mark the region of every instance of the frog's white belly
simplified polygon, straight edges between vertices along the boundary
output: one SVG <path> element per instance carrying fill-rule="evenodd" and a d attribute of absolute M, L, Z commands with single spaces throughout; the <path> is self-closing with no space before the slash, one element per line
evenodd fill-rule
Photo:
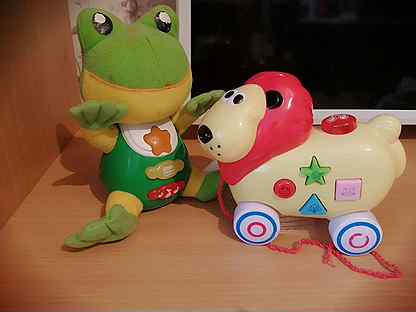
<path fill-rule="evenodd" d="M 253 171 L 235 185 L 230 187 L 236 202 L 253 201 L 261 202 L 274 208 L 284 215 L 305 216 L 303 208 L 308 201 L 324 207 L 325 213 L 306 216 L 322 218 L 330 218 L 350 212 L 370 210 L 374 207 L 385 197 L 393 183 L 395 176 L 394 164 L 387 143 L 371 131 L 366 124 L 360 124 L 358 128 L 351 134 L 339 136 L 332 136 L 314 128 L 308 141 L 302 145 L 284 154 L 270 160 Z M 324 178 L 326 182 L 322 185 L 316 182 L 305 186 L 306 177 L 300 173 L 300 168 L 309 166 L 313 156 L 319 161 L 319 165 L 323 167 L 331 167 L 330 171 Z M 297 188 L 291 198 L 282 198 L 275 193 L 274 184 L 281 179 L 291 180 Z M 356 184 L 360 183 L 359 190 Z M 352 180 L 355 184 L 350 184 Z"/>

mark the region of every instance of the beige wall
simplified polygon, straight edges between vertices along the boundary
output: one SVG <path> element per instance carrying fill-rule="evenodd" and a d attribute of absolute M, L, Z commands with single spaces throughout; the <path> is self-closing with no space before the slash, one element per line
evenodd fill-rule
<path fill-rule="evenodd" d="M 76 130 L 76 125 L 70 119 L 67 111 L 69 107 L 79 102 L 79 90 L 74 59 L 67 6 L 66 0 L 49 1 L 45 0 L 2 0 L 0 18 L 0 169 L 0 227 L 4 223 L 30 191 L 43 173 L 60 152 L 60 148 L 71 138 L 71 134 Z"/>

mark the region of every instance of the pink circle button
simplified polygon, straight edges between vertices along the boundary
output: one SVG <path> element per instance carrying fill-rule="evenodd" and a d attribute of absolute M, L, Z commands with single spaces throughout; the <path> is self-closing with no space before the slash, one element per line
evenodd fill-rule
<path fill-rule="evenodd" d="M 263 236 L 266 232 L 266 228 L 265 225 L 259 222 L 253 222 L 249 224 L 247 229 L 248 233 L 254 237 L 259 237 Z"/>
<path fill-rule="evenodd" d="M 360 233 L 356 233 L 350 236 L 349 243 L 351 247 L 356 248 L 363 248 L 367 246 L 370 240 L 368 236 L 366 234 L 365 237 L 365 238 L 361 243 L 356 241 L 356 238 L 360 238 L 360 237 L 364 236 L 364 235 Z M 355 241 L 357 242 L 354 242 Z"/>

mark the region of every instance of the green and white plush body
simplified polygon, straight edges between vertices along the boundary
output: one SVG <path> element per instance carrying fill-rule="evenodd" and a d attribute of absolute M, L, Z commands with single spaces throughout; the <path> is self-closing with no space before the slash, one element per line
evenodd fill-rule
<path fill-rule="evenodd" d="M 66 238 L 65 245 L 74 248 L 82 248 L 101 243 L 123 239 L 135 230 L 140 212 L 161 207 L 169 203 L 179 196 L 191 196 L 204 201 L 215 199 L 219 177 L 217 172 L 206 174 L 191 166 L 186 147 L 180 136 L 191 124 L 222 96 L 223 91 L 217 90 L 200 95 L 186 102 L 191 90 L 192 76 L 185 52 L 178 40 L 178 20 L 173 10 L 166 6 L 156 6 L 134 24 L 126 25 L 110 13 L 97 9 L 87 9 L 81 12 L 78 18 L 78 32 L 83 54 L 83 70 L 81 76 L 81 91 L 85 103 L 71 108 L 71 114 L 81 124 L 83 136 L 89 143 L 103 152 L 101 164 L 101 178 L 109 193 L 106 203 L 106 214 L 100 219 L 90 222 L 80 231 Z"/>

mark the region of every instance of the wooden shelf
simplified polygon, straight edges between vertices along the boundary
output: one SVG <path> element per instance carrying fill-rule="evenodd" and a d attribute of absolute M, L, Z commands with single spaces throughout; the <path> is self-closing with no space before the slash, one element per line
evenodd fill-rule
<path fill-rule="evenodd" d="M 74 139 L 53 163 L 5 226 L 0 230 L 0 310 L 119 310 L 255 310 L 272 311 L 307 310 L 311 311 L 346 310 L 374 311 L 379 310 L 416 310 L 416 213 L 414 202 L 416 167 L 416 139 L 403 139 L 408 155 L 408 165 L 405 175 L 398 180 L 387 197 L 374 211 L 384 229 L 385 239 L 379 250 L 387 259 L 399 265 L 405 275 L 403 279 L 383 281 L 374 279 L 352 272 L 335 260 L 335 268 L 322 264 L 323 251 L 313 247 L 307 248 L 297 255 L 275 254 L 265 248 L 246 247 L 234 238 L 230 225 L 221 217 L 217 202 L 202 204 L 190 199 L 180 199 L 177 203 L 141 216 L 138 231 L 122 242 L 99 246 L 79 252 L 69 252 L 61 247 L 64 237 L 100 215 L 106 194 L 98 178 L 99 154 L 79 139 Z M 286 219 L 287 230 L 278 238 L 278 244 L 288 246 L 297 239 L 311 237 L 323 240 L 329 239 L 325 221 L 299 221 L 295 226 Z M 200 167 L 208 163 L 195 141 L 186 141 L 194 160 Z M 371 257 L 352 258 L 354 263 L 373 268 L 379 268 Z"/>

